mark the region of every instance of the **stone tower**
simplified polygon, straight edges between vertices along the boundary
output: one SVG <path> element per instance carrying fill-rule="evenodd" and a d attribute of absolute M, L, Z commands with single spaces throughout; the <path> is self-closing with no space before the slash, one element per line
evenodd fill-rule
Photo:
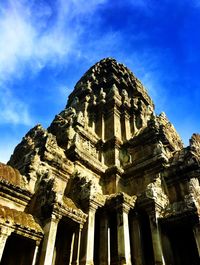
<path fill-rule="evenodd" d="M 2 265 L 94 265 L 200 265 L 200 184 L 200 135 L 194 133 L 188 147 L 184 148 L 181 140 L 175 129 L 164 113 L 156 116 L 154 112 L 154 104 L 141 83 L 130 70 L 113 59 L 107 57 L 90 68 L 78 82 L 70 95 L 65 109 L 56 116 L 47 130 L 38 125 L 29 131 L 15 149 L 7 165 L 0 164 L 0 256 Z"/>

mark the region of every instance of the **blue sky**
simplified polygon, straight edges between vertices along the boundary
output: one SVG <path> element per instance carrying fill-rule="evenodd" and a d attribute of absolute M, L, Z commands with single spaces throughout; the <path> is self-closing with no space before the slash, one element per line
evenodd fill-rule
<path fill-rule="evenodd" d="M 55 115 L 65 107 L 69 93 L 73 90 L 75 84 L 89 67 L 101 59 L 107 57 L 113 57 L 128 66 L 146 87 L 156 106 L 156 114 L 164 111 L 177 130 L 186 145 L 193 132 L 200 132 L 200 124 L 199 120 L 200 112 L 200 85 L 199 76 L 200 54 L 200 0 L 101 0 L 42 0 L 0 0 L 0 161 L 7 162 L 16 144 L 20 142 L 25 133 L 36 124 L 41 123 L 46 129 Z"/>

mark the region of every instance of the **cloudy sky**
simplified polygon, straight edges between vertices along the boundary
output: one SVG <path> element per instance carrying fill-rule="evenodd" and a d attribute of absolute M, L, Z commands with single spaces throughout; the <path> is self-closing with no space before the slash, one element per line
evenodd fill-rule
<path fill-rule="evenodd" d="M 200 80 L 199 76 L 200 54 L 200 0 L 82 0 L 0 0 L 0 161 L 7 162 L 16 145 L 30 128 L 40 122 L 46 129 L 56 114 L 64 108 L 69 94 L 76 83 L 88 68 L 101 59 L 107 57 L 113 57 L 128 66 L 146 87 L 156 106 L 156 113 L 165 112 L 178 131 L 186 146 L 193 132 L 200 132 Z"/>

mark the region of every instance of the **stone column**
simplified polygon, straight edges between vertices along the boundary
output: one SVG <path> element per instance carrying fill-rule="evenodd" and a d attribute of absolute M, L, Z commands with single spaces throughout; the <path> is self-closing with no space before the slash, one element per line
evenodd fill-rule
<path fill-rule="evenodd" d="M 36 242 L 35 247 L 35 249 L 33 257 L 32 265 L 35 265 L 37 261 L 38 252 L 40 243 L 40 241 L 36 241 L 35 244 Z"/>
<path fill-rule="evenodd" d="M 12 230 L 6 227 L 4 227 L 6 228 L 2 227 L 0 233 L 0 261 L 1 261 L 3 254 L 6 243 L 6 242 L 8 238 L 11 234 L 12 232 Z"/>
<path fill-rule="evenodd" d="M 129 140 L 131 136 L 130 121 L 130 116 L 127 112 L 125 109 L 122 118 L 123 116 L 123 122 L 124 132 L 122 132 L 123 138 L 123 140 Z"/>
<path fill-rule="evenodd" d="M 71 241 L 70 254 L 69 265 L 73 264 L 72 263 L 74 248 L 74 242 L 75 236 L 75 232 L 73 232 Z"/>
<path fill-rule="evenodd" d="M 119 264 L 122 265 L 131 265 L 131 261 L 130 242 L 129 232 L 128 213 L 130 208 L 127 205 L 123 204 L 117 210 L 117 222 L 118 230 L 117 228 L 118 236 L 118 252 Z"/>
<path fill-rule="evenodd" d="M 127 112 L 125 116 L 126 122 L 126 138 L 128 141 L 131 137 L 131 133 L 130 122 L 130 116 Z"/>
<path fill-rule="evenodd" d="M 131 217 L 130 225 L 131 227 L 131 237 L 133 244 L 132 249 L 134 260 L 134 265 L 142 265 L 144 264 L 143 259 L 143 250 L 142 245 L 141 230 L 139 221 L 139 217 L 136 215 L 132 216 Z"/>
<path fill-rule="evenodd" d="M 113 111 L 113 117 L 114 125 L 113 123 L 114 131 L 114 136 L 115 136 L 120 139 L 122 138 L 121 131 L 121 124 L 120 120 L 121 114 L 116 105 L 115 104 Z"/>
<path fill-rule="evenodd" d="M 52 263 L 54 250 L 56 238 L 58 223 L 60 219 L 60 217 L 53 215 L 52 216 L 49 221 L 48 221 L 44 227 L 44 238 L 43 242 L 41 255 L 40 260 L 40 265 L 51 265 Z"/>
<path fill-rule="evenodd" d="M 99 252 L 100 264 L 103 265 L 108 265 L 108 250 L 109 252 L 108 245 L 108 220 L 107 216 L 105 212 L 104 211 L 100 217 L 100 246 Z"/>
<path fill-rule="evenodd" d="M 102 132 L 102 140 L 105 140 L 105 119 L 104 114 L 103 112 L 101 118 Z"/>
<path fill-rule="evenodd" d="M 199 224 L 195 226 L 194 226 L 193 230 L 196 243 L 198 251 L 199 256 L 200 258 L 200 224 Z"/>
<path fill-rule="evenodd" d="M 96 205 L 92 204 L 90 204 L 89 208 L 87 221 L 84 226 L 83 233 L 83 239 L 81 243 L 82 243 L 81 260 L 80 264 L 83 265 L 91 265 L 95 264 L 93 262 L 94 244 L 94 239 L 95 221 L 95 214 L 97 207 Z"/>
<path fill-rule="evenodd" d="M 81 234 L 82 230 L 82 224 L 79 224 L 77 228 L 76 227 L 74 242 L 73 254 L 72 263 L 70 264 L 75 265 L 79 265 L 80 251 Z"/>
<path fill-rule="evenodd" d="M 159 230 L 158 221 L 156 217 L 156 213 L 153 213 L 149 215 L 150 225 L 152 240 L 152 242 L 154 254 L 155 265 L 165 265 L 164 257 L 163 255 L 161 242 L 160 238 L 160 234 Z"/>

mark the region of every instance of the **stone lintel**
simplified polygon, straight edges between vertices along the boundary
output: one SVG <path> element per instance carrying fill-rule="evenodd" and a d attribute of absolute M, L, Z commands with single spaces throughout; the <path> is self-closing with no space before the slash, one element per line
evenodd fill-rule
<path fill-rule="evenodd" d="M 39 245 L 43 237 L 43 233 L 41 232 L 37 232 L 32 230 L 31 228 L 19 226 L 16 227 L 16 225 L 8 224 L 10 225 L 0 223 L 0 237 L 1 235 L 5 237 L 6 237 L 10 236 L 13 231 L 14 233 L 33 240 Z"/>
<path fill-rule="evenodd" d="M 104 165 L 98 160 L 93 158 L 91 154 L 88 154 L 88 153 L 77 146 L 76 145 L 72 145 L 69 150 L 66 151 L 66 155 L 73 161 L 76 163 L 76 162 L 80 162 L 78 163 L 82 164 L 87 167 L 93 171 L 97 174 L 101 174 L 104 173 L 107 167 Z"/>
<path fill-rule="evenodd" d="M 128 213 L 130 209 L 134 208 L 137 197 L 138 196 L 130 196 L 127 194 L 123 192 L 121 192 L 107 196 L 106 205 L 108 209 L 116 209 L 117 211 L 124 212 Z"/>
<path fill-rule="evenodd" d="M 97 134 L 92 131 L 94 130 L 90 130 L 80 127 L 78 127 L 77 133 L 84 138 L 85 138 L 89 141 L 93 143 L 95 145 L 100 139 Z"/>
<path fill-rule="evenodd" d="M 90 197 L 88 201 L 88 203 L 89 209 L 97 211 L 96 210 L 97 208 L 102 207 L 105 203 L 106 197 L 104 195 L 96 193 L 96 194 Z"/>
<path fill-rule="evenodd" d="M 131 176 L 141 175 L 141 171 L 142 172 L 149 170 L 150 167 L 153 174 L 157 173 L 161 171 L 166 163 L 166 162 L 165 158 L 161 155 L 157 155 L 155 156 L 154 156 L 145 160 L 146 161 L 139 161 L 135 163 L 133 163 L 125 169 L 124 176 L 126 178 L 133 177 Z"/>
<path fill-rule="evenodd" d="M 186 166 L 186 167 L 182 165 L 181 166 L 177 165 L 172 168 L 170 167 L 166 168 L 166 169 L 163 174 L 165 181 L 168 186 L 171 186 L 177 183 L 182 182 L 180 183 L 187 182 L 192 178 L 199 178 L 200 174 L 200 170 L 198 166 L 192 166 L 194 165 Z"/>
<path fill-rule="evenodd" d="M 2 231 L 6 230 L 11 231 L 12 231 L 25 237 L 31 238 L 34 240 L 41 240 L 43 236 L 43 231 L 40 225 L 35 221 L 33 216 L 30 214 L 10 208 L 5 206 L 1 206 L 0 209 L 1 221 L 0 223 Z"/>
<path fill-rule="evenodd" d="M 31 192 L 25 189 L 21 189 L 21 188 L 10 183 L 6 181 L 2 180 L 0 180 L 0 195 L 2 194 L 4 198 L 5 196 L 9 199 L 13 200 L 13 199 L 22 205 L 27 205 L 27 203 L 31 200 L 32 194 Z"/>
<path fill-rule="evenodd" d="M 158 142 L 157 130 L 155 130 L 151 129 L 151 131 L 147 126 L 142 132 L 135 136 L 125 143 L 126 147 L 132 148 L 136 148 L 135 147 L 147 144 L 151 144 L 152 146 Z"/>
<path fill-rule="evenodd" d="M 70 177 L 70 176 L 73 172 L 74 169 L 72 167 L 72 170 L 69 170 L 67 171 L 59 169 L 59 170 L 56 168 L 57 169 L 51 168 L 52 170 L 52 172 L 55 177 L 64 181 L 68 181 Z"/>
<path fill-rule="evenodd" d="M 186 209 L 182 211 L 176 210 L 178 211 L 174 211 L 172 210 L 169 212 L 165 211 L 159 219 L 159 222 L 164 226 L 170 227 L 174 227 L 179 226 L 184 224 L 187 225 L 195 225 L 199 223 L 199 216 L 196 210 L 197 209 L 192 208 L 190 209 Z"/>
<path fill-rule="evenodd" d="M 32 229 L 28 229 L 24 227 L 23 228 L 21 227 L 17 227 L 17 230 L 16 227 L 13 226 L 12 228 L 14 233 L 15 233 L 24 237 L 29 238 L 35 241 L 35 242 L 39 242 L 36 244 L 40 244 L 40 243 L 43 238 L 43 234 L 42 232 L 38 233 L 35 233 L 37 232 L 30 230 Z"/>
<path fill-rule="evenodd" d="M 87 216 L 82 210 L 78 209 L 74 209 L 65 205 L 61 205 L 57 204 L 54 207 L 53 214 L 59 215 L 58 216 L 58 218 L 67 217 L 71 219 L 75 222 L 80 224 L 84 224 L 86 220 Z"/>

